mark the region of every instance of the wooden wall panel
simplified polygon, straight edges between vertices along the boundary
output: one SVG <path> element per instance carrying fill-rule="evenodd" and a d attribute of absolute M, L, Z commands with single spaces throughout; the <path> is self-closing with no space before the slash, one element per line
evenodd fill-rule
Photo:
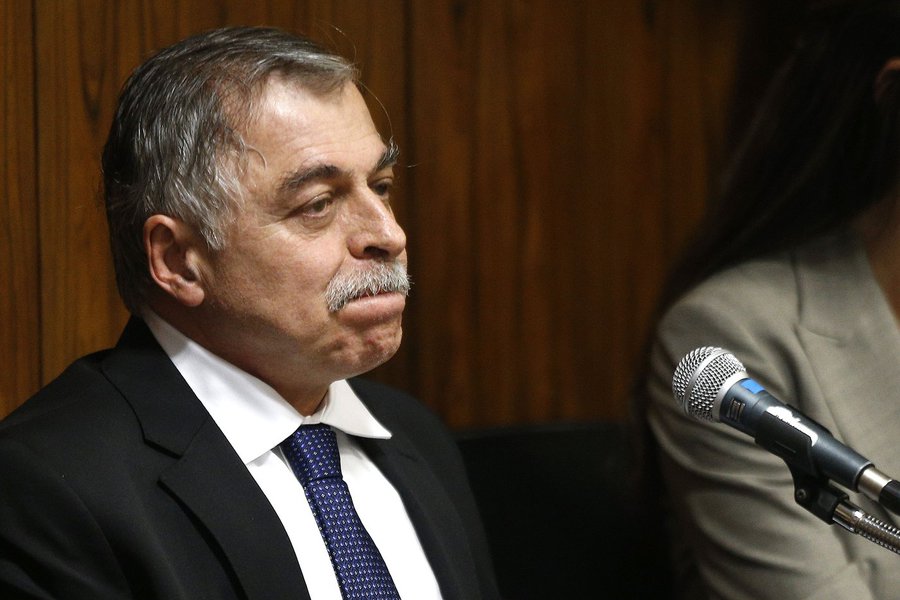
<path fill-rule="evenodd" d="M 389 0 L 34 0 L 35 56 L 29 55 L 31 27 L 4 27 L 2 74 L 15 83 L 4 92 L 2 178 L 6 187 L 2 245 L 16 248 L 15 273 L 2 281 L 11 292 L 0 302 L 3 352 L 16 352 L 15 382 L 3 381 L 4 411 L 81 354 L 113 344 L 126 315 L 115 293 L 103 215 L 98 203 L 98 160 L 119 87 L 129 72 L 154 50 L 190 34 L 227 24 L 267 24 L 305 32 L 334 46 L 361 65 L 374 117 L 384 133 L 395 136 L 402 150 L 395 209 L 408 234 L 413 290 L 405 320 L 405 339 L 399 355 L 372 376 L 414 392 L 455 427 L 623 417 L 634 366 L 667 264 L 698 216 L 728 143 L 733 90 L 750 81 L 737 70 L 750 47 L 759 66 L 766 51 L 746 44 L 749 20 L 761 28 L 777 0 L 606 0 L 595 2 L 568 0 Z M 24 24 L 31 16 L 29 4 L 6 3 L 0 15 Z M 37 130 L 37 163 L 28 139 Z M 37 119 L 28 111 L 34 97 Z"/>
<path fill-rule="evenodd" d="M 723 130 L 736 40 L 735 28 L 742 4 L 698 2 L 446 2 L 411 5 L 411 115 L 415 147 L 412 196 L 413 272 L 418 282 L 412 302 L 415 387 L 423 397 L 436 399 L 442 413 L 454 426 L 563 419 L 618 418 L 625 414 L 631 373 L 650 319 L 658 288 L 668 260 L 701 210 Z"/>
<path fill-rule="evenodd" d="M 37 205 L 35 201 L 35 172 L 32 4 L 24 0 L 20 2 L 0 2 L 0 79 L 3 83 L 2 103 L 0 107 L 0 365 L 0 416 L 12 409 L 26 395 L 34 391 L 40 383 L 38 227 Z"/>
<path fill-rule="evenodd" d="M 125 321 L 125 312 L 117 298 L 109 254 L 104 214 L 99 199 L 99 156 L 111 112 L 111 100 L 120 83 L 110 66 L 120 57 L 116 47 L 107 45 L 107 33 L 111 27 L 109 7 L 102 2 L 90 1 L 56 2 L 38 0 L 36 15 L 36 69 L 38 173 L 37 193 L 40 207 L 42 377 L 46 381 L 56 375 L 77 355 L 108 346 Z"/>

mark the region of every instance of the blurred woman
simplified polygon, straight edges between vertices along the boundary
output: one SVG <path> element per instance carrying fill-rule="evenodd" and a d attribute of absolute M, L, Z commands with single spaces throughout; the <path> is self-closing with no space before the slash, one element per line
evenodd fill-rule
<path fill-rule="evenodd" d="M 748 372 L 773 394 L 829 428 L 836 437 L 873 460 L 884 473 L 900 475 L 900 204 L 900 0 L 831 2 L 812 11 L 793 52 L 774 80 L 693 242 L 670 275 L 638 402 L 652 441 L 652 465 L 664 486 L 678 587 L 683 597 L 745 599 L 841 598 L 854 600 L 900 598 L 900 557 L 837 526 L 828 526 L 794 502 L 792 476 L 783 461 L 755 445 L 752 438 L 724 425 L 695 421 L 674 404 L 671 389 L 672 374 L 683 355 L 700 346 L 723 346 L 742 360 Z M 851 501 L 882 521 L 898 523 L 878 506 L 853 493 Z"/>

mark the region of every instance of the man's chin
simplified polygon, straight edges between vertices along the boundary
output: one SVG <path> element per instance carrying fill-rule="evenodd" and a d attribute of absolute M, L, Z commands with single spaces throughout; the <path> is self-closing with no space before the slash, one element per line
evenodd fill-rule
<path fill-rule="evenodd" d="M 375 369 L 391 359 L 399 349 L 402 337 L 402 327 L 398 326 L 393 331 L 383 330 L 365 337 L 362 341 L 362 347 L 355 354 L 353 370 L 353 375 L 358 375 Z"/>

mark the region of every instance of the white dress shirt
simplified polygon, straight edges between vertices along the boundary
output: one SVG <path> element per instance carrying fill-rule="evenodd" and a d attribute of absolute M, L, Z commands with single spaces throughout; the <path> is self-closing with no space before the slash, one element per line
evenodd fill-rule
<path fill-rule="evenodd" d="M 155 337 L 238 454 L 278 515 L 292 543 L 312 600 L 342 600 L 329 555 L 301 486 L 281 452 L 279 444 L 303 424 L 326 423 L 335 429 L 340 453 L 342 472 L 361 520 L 381 552 L 401 597 L 412 600 L 441 599 L 438 584 L 400 497 L 395 489 L 348 434 L 362 437 L 388 439 L 392 434 L 373 417 L 345 380 L 332 383 L 319 410 L 311 416 L 301 415 L 269 385 L 220 358 L 185 336 L 157 315 L 146 309 L 144 318 Z"/>

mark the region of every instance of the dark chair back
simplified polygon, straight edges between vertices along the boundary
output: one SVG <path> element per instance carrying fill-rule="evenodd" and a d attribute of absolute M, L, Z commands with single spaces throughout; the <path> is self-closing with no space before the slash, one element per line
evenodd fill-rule
<path fill-rule="evenodd" d="M 664 540 L 655 515 L 643 515 L 629 493 L 631 471 L 625 425 L 618 423 L 594 423 L 590 424 L 558 424 L 460 432 L 458 439 L 489 540 L 501 591 L 508 600 L 604 598 L 619 599 L 668 598 L 669 580 Z"/>

